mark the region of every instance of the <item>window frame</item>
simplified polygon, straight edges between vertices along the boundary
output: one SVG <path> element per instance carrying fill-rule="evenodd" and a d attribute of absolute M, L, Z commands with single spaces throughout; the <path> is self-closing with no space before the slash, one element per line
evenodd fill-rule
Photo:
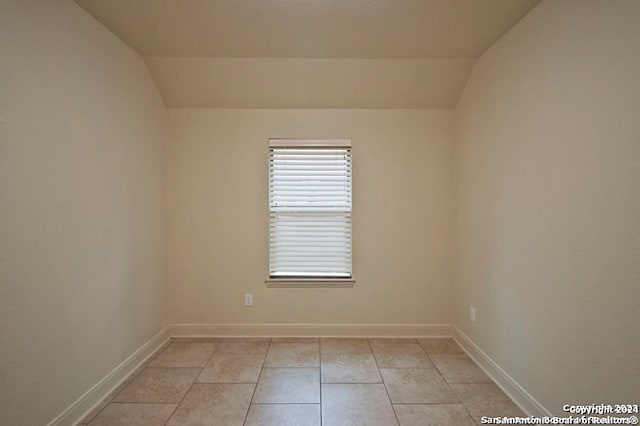
<path fill-rule="evenodd" d="M 271 238 L 270 234 L 271 216 L 270 194 L 271 174 L 270 166 L 271 154 L 271 149 L 275 147 L 280 148 L 294 148 L 298 147 L 303 148 L 349 148 L 351 156 L 351 207 L 350 212 L 352 221 L 353 219 L 353 147 L 350 139 L 294 139 L 272 138 L 268 139 L 267 154 L 267 260 L 266 281 L 267 287 L 321 287 L 325 288 L 330 287 L 353 287 L 355 280 L 354 276 L 353 247 L 353 222 L 351 222 L 351 277 L 330 277 L 318 276 L 302 277 L 270 276 Z"/>

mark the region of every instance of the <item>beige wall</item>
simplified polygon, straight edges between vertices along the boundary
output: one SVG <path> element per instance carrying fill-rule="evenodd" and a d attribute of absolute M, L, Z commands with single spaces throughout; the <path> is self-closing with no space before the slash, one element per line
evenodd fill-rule
<path fill-rule="evenodd" d="M 448 244 L 450 237 L 452 112 L 445 110 L 216 110 L 169 109 L 168 179 L 169 225 L 169 277 L 171 289 L 171 322 L 176 323 L 220 324 L 283 323 L 343 324 L 348 323 L 385 324 L 450 324 Z M 267 208 L 268 142 L 269 137 L 292 138 L 352 138 L 354 170 L 353 197 L 354 273 L 357 281 L 354 288 L 294 289 L 266 288 L 268 253 L 268 212 Z M 243 307 L 244 293 L 254 293 L 254 307 Z"/>
<path fill-rule="evenodd" d="M 455 166 L 457 211 L 453 322 L 551 412 L 560 414 L 563 403 L 636 403 L 640 398 L 640 249 L 640 7 L 638 1 L 544 1 L 479 59 L 456 110 L 456 133 Z M 477 307 L 477 323 L 469 322 L 469 305 Z"/>
<path fill-rule="evenodd" d="M 163 124 L 165 109 L 142 59 L 70 0 L 20 0 L 3 2 L 0 11 L 0 409 L 0 425 L 42 425 L 51 420 L 164 327 L 166 305 L 165 270 L 166 260 Z"/>

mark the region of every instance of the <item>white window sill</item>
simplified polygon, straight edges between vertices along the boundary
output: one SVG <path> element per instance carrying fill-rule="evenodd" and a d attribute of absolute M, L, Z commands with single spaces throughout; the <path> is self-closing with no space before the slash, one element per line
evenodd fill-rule
<path fill-rule="evenodd" d="M 268 288 L 352 288 L 355 282 L 355 278 L 311 278 L 307 279 L 303 278 L 269 278 L 264 281 Z"/>

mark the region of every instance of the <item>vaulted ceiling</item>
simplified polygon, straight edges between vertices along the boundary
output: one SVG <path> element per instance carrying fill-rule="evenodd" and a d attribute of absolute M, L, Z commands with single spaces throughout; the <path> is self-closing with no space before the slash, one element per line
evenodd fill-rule
<path fill-rule="evenodd" d="M 539 0 L 106 0 L 75 0 L 78 4 L 144 57 L 167 105 L 171 107 L 292 108 L 449 108 L 455 106 L 476 58 L 535 6 Z"/>

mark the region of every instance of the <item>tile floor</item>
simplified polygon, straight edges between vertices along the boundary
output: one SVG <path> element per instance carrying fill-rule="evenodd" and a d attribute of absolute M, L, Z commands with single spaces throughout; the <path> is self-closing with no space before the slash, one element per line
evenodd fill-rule
<path fill-rule="evenodd" d="M 81 424 L 96 425 L 279 425 L 325 425 L 467 425 L 480 424 L 480 416 L 510 416 L 523 414 L 499 388 L 469 359 L 452 339 L 247 338 L 217 339 L 176 338 L 172 340 L 88 415 Z"/>

